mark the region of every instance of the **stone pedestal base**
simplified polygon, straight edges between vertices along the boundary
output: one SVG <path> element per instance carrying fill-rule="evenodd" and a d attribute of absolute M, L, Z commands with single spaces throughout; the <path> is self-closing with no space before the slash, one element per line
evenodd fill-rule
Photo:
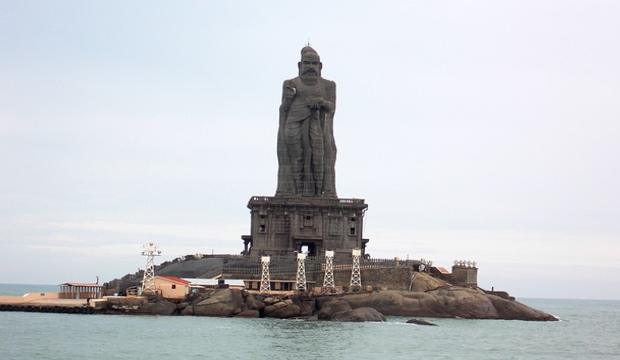
<path fill-rule="evenodd" d="M 251 211 L 251 235 L 242 235 L 245 247 L 244 254 L 260 256 L 269 255 L 289 255 L 297 251 L 308 252 L 309 256 L 324 255 L 324 250 L 332 250 L 338 253 L 346 253 L 350 256 L 352 248 L 361 249 L 363 255 L 368 239 L 363 239 L 362 234 L 364 213 L 368 206 L 363 199 L 345 199 L 310 197 L 266 197 L 254 196 L 249 201 L 247 206 Z"/>

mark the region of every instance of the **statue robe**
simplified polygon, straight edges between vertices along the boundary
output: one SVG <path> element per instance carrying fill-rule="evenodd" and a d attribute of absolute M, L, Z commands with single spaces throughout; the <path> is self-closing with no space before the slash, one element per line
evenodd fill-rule
<path fill-rule="evenodd" d="M 336 101 L 336 87 L 335 82 L 320 78 L 317 85 L 319 96 L 332 104 L 330 109 L 321 109 L 317 119 L 312 119 L 312 116 L 316 116 L 306 105 L 308 97 L 317 95 L 306 89 L 313 87 L 304 85 L 299 77 L 284 81 L 283 85 L 282 102 L 280 108 L 277 148 L 279 168 L 278 173 L 278 185 L 275 196 L 312 196 L 336 198 L 335 181 L 335 171 L 336 149 L 333 131 L 333 119 Z M 289 136 L 293 126 L 300 126 L 300 122 L 319 121 L 322 137 L 322 171 L 320 175 L 322 182 L 319 186 L 313 182 L 312 168 L 309 163 L 308 148 L 307 143 L 304 152 L 302 184 L 295 184 L 300 177 L 295 170 L 298 164 L 294 164 L 291 152 L 290 138 L 287 147 L 287 129 Z M 286 93 L 296 91 L 293 97 L 287 97 Z"/>

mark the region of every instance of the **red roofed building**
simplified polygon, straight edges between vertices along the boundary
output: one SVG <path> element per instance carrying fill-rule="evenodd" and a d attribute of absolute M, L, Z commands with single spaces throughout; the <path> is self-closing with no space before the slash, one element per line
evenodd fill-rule
<path fill-rule="evenodd" d="M 164 298 L 170 300 L 184 300 L 189 292 L 189 286 L 190 282 L 179 277 L 173 276 L 155 276 L 155 286 L 159 294 Z"/>

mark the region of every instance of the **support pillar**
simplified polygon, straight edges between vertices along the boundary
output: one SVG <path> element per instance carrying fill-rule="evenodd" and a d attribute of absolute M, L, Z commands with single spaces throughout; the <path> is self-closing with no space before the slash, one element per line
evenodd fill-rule
<path fill-rule="evenodd" d="M 261 259 L 262 272 L 260 289 L 260 293 L 270 293 L 270 275 L 269 271 L 270 257 L 268 256 L 262 256 Z"/>
<path fill-rule="evenodd" d="M 360 263 L 361 251 L 360 249 L 352 249 L 352 269 L 350 285 L 350 291 L 358 291 L 362 288 Z"/>
<path fill-rule="evenodd" d="M 298 253 L 297 256 L 297 264 L 296 285 L 296 289 L 299 291 L 306 291 L 307 289 L 306 277 L 305 268 L 305 262 L 306 254 L 302 253 Z"/>
<path fill-rule="evenodd" d="M 334 251 L 325 251 L 325 266 L 324 279 L 323 286 L 324 290 L 331 291 L 335 290 L 335 285 L 333 271 L 333 267 Z"/>

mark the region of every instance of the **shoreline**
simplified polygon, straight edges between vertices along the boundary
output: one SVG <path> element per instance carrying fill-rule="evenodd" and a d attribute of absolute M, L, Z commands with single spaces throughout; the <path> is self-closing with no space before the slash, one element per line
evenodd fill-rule
<path fill-rule="evenodd" d="M 156 296 L 113 296 L 90 300 L 46 299 L 29 298 L 14 296 L 0 296 L 0 311 L 48 312 L 117 315 L 213 316 L 222 317 L 264 318 L 347 321 L 384 321 L 386 316 L 506 320 L 543 321 L 559 321 L 557 317 L 533 308 L 518 301 L 487 294 L 480 290 L 451 286 L 451 287 L 426 291 L 413 291 L 381 290 L 377 291 L 314 296 L 309 294 L 299 294 L 279 297 L 252 293 L 245 290 L 233 289 L 213 289 L 191 300 L 175 303 Z"/>

